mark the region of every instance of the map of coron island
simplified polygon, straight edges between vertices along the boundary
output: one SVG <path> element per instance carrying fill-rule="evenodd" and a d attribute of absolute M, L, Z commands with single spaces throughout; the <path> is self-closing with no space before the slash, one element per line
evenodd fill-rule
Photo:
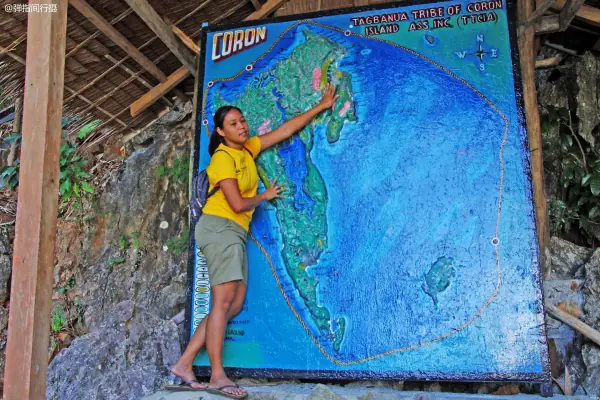
<path fill-rule="evenodd" d="M 350 376 L 402 376 L 462 374 L 542 373 L 543 356 L 537 254 L 525 138 L 518 117 L 506 17 L 494 10 L 502 25 L 481 25 L 479 29 L 410 31 L 411 7 L 266 24 L 264 43 L 244 49 L 240 40 L 234 56 L 211 61 L 212 33 L 208 33 L 202 84 L 199 89 L 199 170 L 210 161 L 206 151 L 214 111 L 225 104 L 240 107 L 249 123 L 251 136 L 265 134 L 319 103 L 324 87 L 333 82 L 339 97 L 333 108 L 321 114 L 293 138 L 261 153 L 256 162 L 263 191 L 275 177 L 289 188 L 285 198 L 262 204 L 253 215 L 248 248 L 250 275 L 246 308 L 228 326 L 225 359 L 228 366 L 247 369 L 257 376 L 286 375 L 285 371 L 306 371 L 305 376 L 326 376 L 339 370 Z M 355 26 L 363 15 L 397 16 L 405 9 L 409 19 L 396 18 L 398 26 L 387 33 L 367 34 L 364 26 Z M 206 291 L 195 274 L 193 301 L 198 302 Z M 191 321 L 195 327 L 208 310 L 198 307 Z M 196 254 L 197 271 L 205 266 L 201 253 Z M 206 354 L 199 355 L 196 365 L 207 365 Z"/>

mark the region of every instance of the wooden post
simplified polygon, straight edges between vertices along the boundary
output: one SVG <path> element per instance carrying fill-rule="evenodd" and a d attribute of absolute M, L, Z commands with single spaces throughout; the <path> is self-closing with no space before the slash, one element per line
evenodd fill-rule
<path fill-rule="evenodd" d="M 28 23 L 21 161 L 16 226 L 13 255 L 11 293 L 4 384 L 4 400 L 45 400 L 53 272 L 59 180 L 59 150 L 61 138 L 61 130 L 67 15 L 67 0 L 31 0 L 29 4 L 46 4 L 56 8 L 56 12 L 33 12 L 28 14 Z"/>
<path fill-rule="evenodd" d="M 536 221 L 540 251 L 540 259 L 543 275 L 547 272 L 544 264 L 545 250 L 549 242 L 550 237 L 545 188 L 543 174 L 542 145 L 542 139 L 538 106 L 534 77 L 536 56 L 534 50 L 535 29 L 532 25 L 522 30 L 519 39 L 519 51 L 521 67 L 525 113 L 530 150 L 533 191 L 536 210 Z M 518 0 L 519 23 L 524 23 L 534 11 L 535 2 L 530 0 Z"/>

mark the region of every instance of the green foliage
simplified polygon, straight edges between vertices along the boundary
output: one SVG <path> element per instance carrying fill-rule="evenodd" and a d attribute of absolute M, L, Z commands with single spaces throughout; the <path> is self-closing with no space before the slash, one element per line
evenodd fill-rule
<path fill-rule="evenodd" d="M 111 267 L 115 265 L 121 264 L 125 262 L 125 258 L 121 257 L 111 258 L 113 257 L 111 257 L 108 262 L 108 266 Z"/>
<path fill-rule="evenodd" d="M 131 236 L 132 236 L 133 245 L 134 249 L 139 249 L 139 242 L 140 232 L 133 232 Z"/>
<path fill-rule="evenodd" d="M 87 194 L 94 194 L 94 189 L 85 179 L 92 177 L 85 169 L 86 160 L 82 160 L 81 156 L 74 154 L 77 147 L 66 140 L 60 147 L 60 175 L 59 192 L 63 203 L 68 202 L 71 198 L 75 198 L 75 203 L 79 202 L 82 197 Z M 20 164 L 18 159 L 14 166 L 6 166 L 0 167 L 0 188 L 7 186 L 14 190 L 19 185 L 19 176 Z M 100 121 L 93 121 L 80 129 L 78 136 L 82 139 L 99 125 Z M 20 145 L 21 141 L 21 134 L 17 133 L 4 137 L 3 141 Z"/>
<path fill-rule="evenodd" d="M 66 315 L 64 310 L 62 306 L 59 306 L 52 310 L 51 317 L 51 330 L 53 333 L 57 333 L 61 331 L 66 327 L 67 321 Z"/>
<path fill-rule="evenodd" d="M 0 188 L 7 186 L 13 191 L 18 185 L 19 181 L 19 177 L 20 163 L 18 159 L 13 166 L 4 166 L 0 167 Z M 20 146 L 22 135 L 19 133 L 13 133 L 2 138 L 3 141 L 12 145 L 15 144 Z"/>
<path fill-rule="evenodd" d="M 13 133 L 4 137 L 3 140 L 4 141 L 10 144 L 17 143 L 15 144 L 20 145 L 22 137 L 23 136 L 19 133 Z"/>
<path fill-rule="evenodd" d="M 92 175 L 84 171 L 86 161 L 81 159 L 81 156 L 75 155 L 76 147 L 69 142 L 64 142 L 60 148 L 60 177 L 59 194 L 64 202 L 68 201 L 74 196 L 77 200 L 87 193 L 91 194 L 95 193 L 93 187 L 87 182 L 83 180 L 92 177 Z"/>
<path fill-rule="evenodd" d="M 177 255 L 181 255 L 188 248 L 189 240 L 189 229 L 186 229 L 181 235 L 170 239 L 165 243 L 169 251 L 171 251 Z"/>
<path fill-rule="evenodd" d="M 170 179 L 175 185 L 184 186 L 188 186 L 189 174 L 189 168 L 190 158 L 187 156 L 183 157 L 180 157 L 174 160 L 171 166 L 166 165 L 158 167 L 156 172 L 158 176 L 162 177 L 166 177 Z"/>
<path fill-rule="evenodd" d="M 0 167 L 0 188 L 7 186 L 12 190 L 16 189 L 18 185 L 19 181 L 19 176 L 20 164 L 17 160 L 17 163 L 13 166 L 4 166 Z"/>
<path fill-rule="evenodd" d="M 76 281 L 76 280 L 75 276 L 72 276 L 68 278 L 65 284 L 57 289 L 57 292 L 62 293 L 64 293 L 74 288 Z"/>
<path fill-rule="evenodd" d="M 119 242 L 119 246 L 121 250 L 127 250 L 127 249 L 129 246 L 129 240 L 130 236 L 126 234 L 121 233 L 120 235 Z"/>
<path fill-rule="evenodd" d="M 590 224 L 596 225 L 600 223 L 600 158 L 593 153 L 590 147 L 586 142 L 579 138 L 570 112 L 565 108 L 547 107 L 547 113 L 542 116 L 541 125 L 545 133 L 556 128 L 558 135 L 547 135 L 552 138 L 545 143 L 545 159 L 560 166 L 560 173 L 559 180 L 561 187 L 559 191 L 559 198 L 550 202 L 549 211 L 552 233 L 568 232 L 574 229 L 579 230 L 582 235 L 592 242 L 592 236 L 589 232 Z"/>
<path fill-rule="evenodd" d="M 122 233 L 120 235 L 119 242 L 119 246 L 120 250 L 124 251 L 130 248 L 131 245 L 135 249 L 139 249 L 139 244 L 140 232 L 134 232 L 130 234 L 130 235 Z"/>
<path fill-rule="evenodd" d="M 79 139 L 83 140 L 100 125 L 102 121 L 98 120 L 95 120 L 85 125 L 78 131 L 77 136 Z"/>

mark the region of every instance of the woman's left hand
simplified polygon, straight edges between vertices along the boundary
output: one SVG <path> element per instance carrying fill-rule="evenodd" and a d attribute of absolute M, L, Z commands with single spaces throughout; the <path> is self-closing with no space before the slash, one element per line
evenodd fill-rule
<path fill-rule="evenodd" d="M 323 96 L 319 104 L 320 107 L 324 110 L 330 108 L 334 106 L 337 99 L 338 99 L 339 95 L 335 95 L 336 89 L 336 87 L 331 83 L 329 83 L 327 87 L 323 92 Z"/>

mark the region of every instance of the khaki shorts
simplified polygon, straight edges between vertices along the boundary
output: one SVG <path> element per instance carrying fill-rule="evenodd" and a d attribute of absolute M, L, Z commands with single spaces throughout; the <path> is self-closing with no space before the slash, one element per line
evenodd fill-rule
<path fill-rule="evenodd" d="M 211 215 L 203 214 L 200 218 L 195 228 L 195 238 L 198 246 L 204 255 L 207 261 L 209 277 L 211 286 L 215 286 L 227 282 L 241 280 L 247 285 L 248 277 L 248 266 L 246 248 L 248 232 L 238 224 L 228 219 Z"/>

